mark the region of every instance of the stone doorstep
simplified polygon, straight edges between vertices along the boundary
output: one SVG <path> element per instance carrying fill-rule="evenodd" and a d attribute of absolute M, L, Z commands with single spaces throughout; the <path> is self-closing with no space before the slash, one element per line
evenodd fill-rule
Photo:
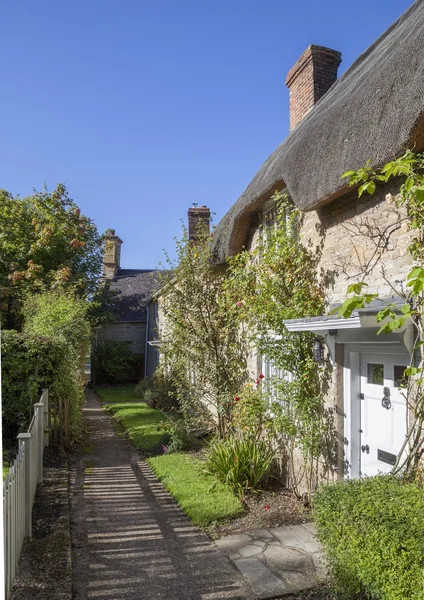
<path fill-rule="evenodd" d="M 253 530 L 243 534 L 238 534 L 225 537 L 215 542 L 219 549 L 227 555 L 234 564 L 251 587 L 257 598 L 261 600 L 268 600 L 315 587 L 326 579 L 326 569 L 321 557 L 320 546 L 315 537 L 315 526 L 311 523 L 303 525 Z"/>

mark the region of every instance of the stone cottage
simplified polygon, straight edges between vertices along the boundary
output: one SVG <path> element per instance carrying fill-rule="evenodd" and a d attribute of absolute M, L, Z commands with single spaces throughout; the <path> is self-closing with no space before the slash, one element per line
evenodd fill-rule
<path fill-rule="evenodd" d="M 146 377 L 151 377 L 160 362 L 161 341 L 166 325 L 166 321 L 163 304 L 165 292 L 164 288 L 157 290 L 152 296 L 147 308 L 148 314 L 146 340 L 147 338 L 146 351 Z M 205 205 L 199 206 L 195 203 L 188 209 L 187 218 L 187 232 L 189 240 L 195 240 L 196 236 L 196 229 L 200 223 L 210 229 L 211 213 L 209 208 Z"/>
<path fill-rule="evenodd" d="M 114 230 L 110 230 L 110 235 L 105 243 L 104 266 L 104 274 L 105 284 L 109 286 L 113 296 L 113 311 L 115 315 L 115 320 L 100 327 L 95 334 L 95 345 L 111 340 L 117 340 L 127 342 L 133 352 L 138 358 L 132 378 L 137 381 L 145 376 L 146 337 L 148 313 L 148 304 L 160 284 L 160 271 L 149 269 L 127 269 L 121 268 L 121 250 L 122 240 L 116 235 Z"/>
<path fill-rule="evenodd" d="M 424 150 L 424 55 L 416 49 L 424 48 L 424 0 L 418 0 L 373 44 L 367 49 L 338 80 L 336 75 L 342 55 L 333 49 L 310 45 L 289 72 L 286 81 L 290 94 L 290 134 L 265 162 L 246 189 L 217 226 L 214 236 L 213 249 L 217 264 L 224 265 L 228 257 L 257 245 L 263 222 L 273 218 L 275 211 L 272 198 L 276 190 L 287 193 L 304 216 L 300 237 L 307 245 L 322 247 L 320 266 L 334 272 L 333 283 L 327 291 L 328 314 L 313 318 L 309 316 L 285 323 L 289 331 L 311 331 L 327 346 L 332 361 L 332 377 L 327 401 L 335 410 L 339 444 L 338 476 L 355 477 L 389 471 L 406 437 L 406 403 L 398 387 L 412 350 L 412 325 L 386 336 L 377 336 L 376 313 L 381 305 L 394 299 L 390 281 L 403 282 L 410 269 L 410 258 L 406 250 L 411 234 L 399 227 L 400 216 L 386 200 L 386 195 L 398 193 L 399 184 L 381 185 L 373 196 L 359 196 L 340 177 L 346 170 L 362 168 L 369 160 L 372 167 L 381 166 L 407 149 Z M 355 313 L 348 319 L 340 319 L 329 313 L 345 299 L 347 286 L 358 279 L 367 281 L 370 292 L 379 293 L 380 304 Z M 155 301 L 152 346 L 160 344 L 160 294 Z M 256 374 L 272 370 L 272 366 L 264 359 L 251 363 Z M 151 373 L 158 358 L 156 353 L 148 367 Z M 375 235 L 381 244 L 377 251 Z"/>
<path fill-rule="evenodd" d="M 381 185 L 373 196 L 364 195 L 359 200 L 357 190 L 350 189 L 341 177 L 346 170 L 362 168 L 368 160 L 374 169 L 402 154 L 407 147 L 419 151 L 424 149 L 424 57 L 417 49 L 424 47 L 424 1 L 418 0 L 337 80 L 337 70 L 342 58 L 339 52 L 319 46 L 310 45 L 287 75 L 286 83 L 290 92 L 290 134 L 262 166 L 245 191 L 220 222 L 215 233 L 214 250 L 218 263 L 224 263 L 228 257 L 254 245 L 262 222 L 273 208 L 271 198 L 276 190 L 285 191 L 304 215 L 301 237 L 307 244 L 322 245 L 320 266 L 334 272 L 334 283 L 327 291 L 328 312 L 345 300 L 347 285 L 364 279 L 383 302 L 393 301 L 390 281 L 401 285 L 410 269 L 410 258 L 406 250 L 411 235 L 398 225 L 402 218 L 386 200 L 386 195 L 398 193 L 399 185 Z M 329 314 L 316 318 L 305 317 L 285 324 L 289 331 L 312 331 L 327 345 L 332 361 L 332 379 L 328 402 L 336 408 L 339 445 L 339 473 L 354 477 L 390 471 L 404 440 L 406 432 L 406 402 L 399 390 L 399 383 L 412 351 L 412 325 L 388 336 L 377 336 L 376 312 L 382 304 L 355 313 L 347 320 Z M 262 371 L 273 366 L 263 364 Z M 381 244 L 376 253 L 376 239 Z"/>

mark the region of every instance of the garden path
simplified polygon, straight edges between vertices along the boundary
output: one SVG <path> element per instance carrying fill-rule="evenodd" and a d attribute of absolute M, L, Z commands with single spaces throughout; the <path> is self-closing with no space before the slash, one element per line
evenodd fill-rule
<path fill-rule="evenodd" d="M 193 526 L 125 438 L 117 433 L 113 419 L 105 412 L 93 391 L 88 390 L 84 411 L 84 420 L 90 434 L 90 444 L 74 457 L 71 468 L 71 512 L 73 591 L 73 599 L 150 600 L 251 600 L 253 596 L 240 574 L 225 555 L 197 528 Z"/>

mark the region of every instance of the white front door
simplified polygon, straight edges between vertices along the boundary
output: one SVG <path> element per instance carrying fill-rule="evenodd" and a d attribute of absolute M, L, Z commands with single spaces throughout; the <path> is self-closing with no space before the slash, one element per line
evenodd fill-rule
<path fill-rule="evenodd" d="M 407 356 L 402 354 L 397 355 L 361 353 L 361 397 L 360 404 L 361 408 L 360 425 L 360 476 L 369 476 L 390 472 L 405 439 L 406 431 L 406 402 L 401 389 L 403 373 L 409 362 Z"/>

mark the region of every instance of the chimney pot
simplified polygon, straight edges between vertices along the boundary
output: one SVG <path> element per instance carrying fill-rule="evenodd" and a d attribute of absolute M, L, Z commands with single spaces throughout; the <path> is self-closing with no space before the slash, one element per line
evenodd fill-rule
<path fill-rule="evenodd" d="M 115 230 L 110 228 L 107 238 L 105 242 L 104 259 L 104 277 L 107 279 L 112 279 L 116 276 L 120 266 L 121 246 L 123 242 L 119 237 L 115 235 Z"/>
<path fill-rule="evenodd" d="M 188 210 L 188 233 L 189 241 L 194 242 L 196 241 L 197 233 L 198 228 L 200 223 L 204 224 L 207 228 L 208 234 L 210 230 L 210 223 L 211 217 L 210 210 L 207 206 L 203 205 L 199 207 L 197 203 L 192 203 L 192 206 Z"/>
<path fill-rule="evenodd" d="M 337 75 L 338 67 L 341 62 L 341 53 L 332 49 L 320 46 L 310 45 L 304 52 L 289 72 L 286 78 L 286 85 L 288 86 L 290 95 L 290 131 L 292 131 L 296 126 L 308 113 L 330 88 L 337 79 Z"/>

